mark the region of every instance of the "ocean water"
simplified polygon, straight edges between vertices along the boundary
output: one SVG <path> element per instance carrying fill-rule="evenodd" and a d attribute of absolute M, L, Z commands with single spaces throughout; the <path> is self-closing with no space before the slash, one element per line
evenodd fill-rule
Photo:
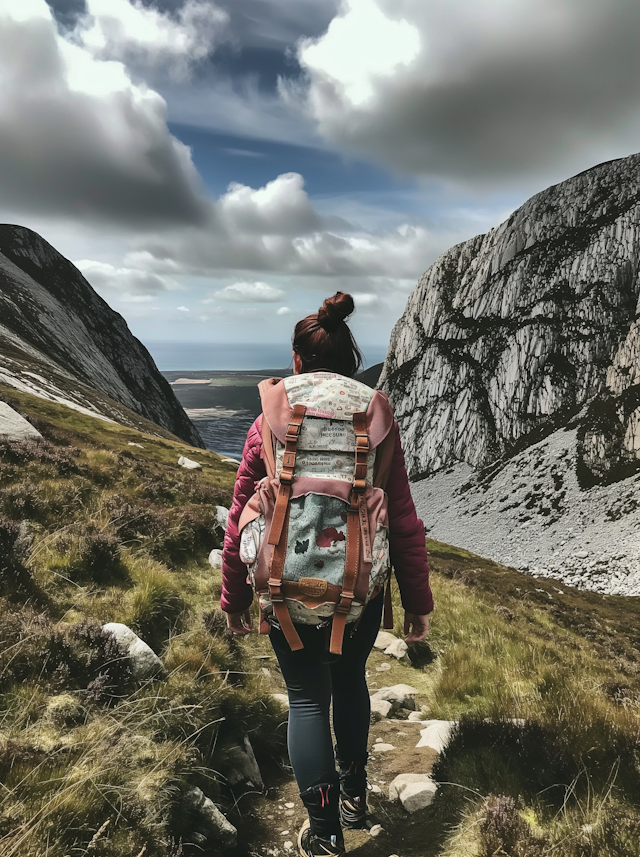
<path fill-rule="evenodd" d="M 144 342 L 161 372 L 218 371 L 238 371 L 273 370 L 273 374 L 280 374 L 291 362 L 291 352 L 289 344 L 280 345 L 162 342 Z M 225 415 L 208 418 L 204 415 L 193 420 L 207 448 L 226 457 L 241 458 L 247 432 L 258 413 L 239 402 L 224 403 Z M 219 403 L 208 400 L 207 389 L 178 385 L 173 388 L 182 405 L 189 410 L 193 408 L 209 408 Z M 366 367 L 383 361 L 386 354 L 386 346 L 364 346 L 363 351 Z M 259 408 L 258 401 L 254 407 Z"/>
<path fill-rule="evenodd" d="M 252 370 L 269 368 L 282 369 L 291 365 L 291 345 L 287 342 L 280 344 L 238 344 L 146 341 L 144 343 L 154 359 L 160 371 L 217 370 Z M 386 345 L 361 345 L 365 360 L 365 368 L 382 362 L 386 355 Z"/>

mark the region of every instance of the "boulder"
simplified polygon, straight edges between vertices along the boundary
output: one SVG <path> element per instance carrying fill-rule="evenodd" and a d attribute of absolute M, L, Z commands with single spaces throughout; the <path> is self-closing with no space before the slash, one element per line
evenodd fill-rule
<path fill-rule="evenodd" d="M 384 650 L 384 654 L 396 658 L 397 660 L 406 664 L 410 664 L 410 660 L 408 656 L 408 646 L 404 640 L 397 638 Z"/>
<path fill-rule="evenodd" d="M 226 754 L 227 768 L 229 772 L 226 776 L 228 784 L 233 787 L 243 784 L 250 785 L 263 792 L 264 785 L 259 768 L 249 739 L 245 734 L 242 746 L 238 745 L 230 748 Z"/>
<path fill-rule="evenodd" d="M 371 719 L 374 723 L 380 720 L 388 717 L 392 710 L 392 705 L 389 701 L 372 697 L 371 700 Z"/>
<path fill-rule="evenodd" d="M 121 623 L 111 622 L 102 626 L 103 632 L 111 634 L 114 638 L 122 655 L 130 659 L 133 677 L 140 680 L 154 677 L 164 672 L 164 667 L 161 660 L 150 647 L 127 626 Z"/>
<path fill-rule="evenodd" d="M 216 523 L 222 527 L 222 529 L 226 531 L 228 524 L 229 510 L 228 508 L 218 505 L 216 507 Z"/>
<path fill-rule="evenodd" d="M 184 456 L 180 456 L 178 460 L 178 464 L 184 468 L 192 470 L 202 470 L 202 465 L 199 463 L 188 458 Z"/>
<path fill-rule="evenodd" d="M 184 800 L 187 811 L 194 817 L 194 829 L 190 836 L 195 844 L 202 846 L 212 842 L 217 842 L 226 847 L 235 845 L 237 837 L 237 830 L 226 818 L 210 798 L 206 797 L 200 788 L 195 787 L 185 793 Z"/>
<path fill-rule="evenodd" d="M 421 737 L 416 746 L 417 748 L 428 747 L 439 753 L 446 747 L 450 739 L 454 729 L 457 725 L 457 721 L 430 720 L 432 721 L 425 721 L 425 728 L 421 730 Z"/>
<path fill-rule="evenodd" d="M 389 797 L 391 801 L 400 800 L 405 810 L 411 813 L 427 807 L 432 803 L 438 788 L 437 784 L 428 774 L 409 774 L 398 775 L 389 786 Z"/>
<path fill-rule="evenodd" d="M 389 646 L 399 639 L 393 634 L 387 631 L 381 630 L 378 634 L 376 639 L 374 643 L 374 647 L 379 650 L 383 651 Z"/>
<path fill-rule="evenodd" d="M 42 438 L 41 433 L 23 417 L 7 404 L 4 402 L 0 401 L 0 438 L 4 439 L 13 440 L 37 439 Z"/>
<path fill-rule="evenodd" d="M 208 559 L 209 563 L 213 569 L 222 569 L 222 550 L 218 549 L 213 549 L 210 553 Z"/>
<path fill-rule="evenodd" d="M 418 692 L 416 688 L 405 684 L 399 684 L 391 687 L 384 687 L 374 693 L 371 698 L 371 702 L 381 700 L 390 702 L 394 712 L 401 708 L 412 711 L 416 709 L 415 696 Z"/>

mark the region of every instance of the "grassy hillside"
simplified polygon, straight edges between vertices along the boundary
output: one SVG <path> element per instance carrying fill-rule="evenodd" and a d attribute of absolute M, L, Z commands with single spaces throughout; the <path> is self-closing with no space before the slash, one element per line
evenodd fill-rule
<path fill-rule="evenodd" d="M 107 423 L 33 397 L 2 390 L 4 398 L 38 427 L 46 442 L 0 443 L 0 814 L 0 853 L 5 857 L 34 857 L 84 854 L 125 856 L 183 854 L 180 841 L 190 820 L 181 808 L 183 792 L 194 785 L 228 809 L 232 796 L 224 787 L 227 750 L 249 733 L 260 763 L 282 755 L 282 710 L 271 700 L 263 677 L 249 667 L 238 644 L 225 633 L 222 615 L 216 610 L 220 579 L 207 563 L 209 550 L 220 546 L 222 533 L 215 519 L 216 503 L 228 506 L 236 469 L 213 454 L 172 440 Z M 132 681 L 130 666 L 99 628 L 106 621 L 125 622 L 163 657 L 167 677 L 142 683 Z M 176 463 L 184 453 L 204 464 L 201 472 L 186 471 Z"/>
<path fill-rule="evenodd" d="M 187 854 L 180 839 L 189 832 L 182 795 L 194 785 L 218 802 L 239 829 L 238 855 L 284 854 L 283 839 L 292 838 L 301 813 L 284 807 L 295 798 L 295 785 L 277 764 L 283 760 L 283 714 L 269 694 L 283 688 L 266 638 L 229 639 L 216 606 L 220 580 L 205 561 L 209 550 L 221 544 L 214 506 L 229 504 L 235 469 L 214 455 L 174 440 L 95 420 L 59 406 L 3 389 L 0 395 L 34 422 L 46 438 L 43 444 L 0 443 L 0 853 L 5 857 L 88 855 L 131 857 Z M 429 541 L 436 605 L 429 642 L 411 647 L 412 665 L 400 664 L 375 651 L 369 662 L 371 684 L 411 683 L 429 717 L 461 721 L 456 736 L 432 771 L 442 785 L 432 807 L 410 816 L 383 796 L 372 795 L 373 810 L 385 829 L 381 835 L 349 834 L 349 852 L 365 857 L 505 857 L 638 857 L 640 848 L 640 601 L 581 592 L 527 576 L 449 546 Z M 419 726 L 381 720 L 371 734 L 391 741 L 398 749 L 371 761 L 370 776 L 384 791 L 395 773 L 431 769 L 434 756 L 413 749 Z M 167 675 L 141 684 L 133 681 L 128 663 L 114 652 L 98 627 L 107 620 L 129 623 L 163 658 Z M 237 800 L 224 784 L 231 746 L 248 733 L 270 789 L 266 796 Z M 188 472 L 176 466 L 181 453 L 202 462 L 203 472 Z M 401 633 L 401 610 L 396 611 L 396 630 Z"/>

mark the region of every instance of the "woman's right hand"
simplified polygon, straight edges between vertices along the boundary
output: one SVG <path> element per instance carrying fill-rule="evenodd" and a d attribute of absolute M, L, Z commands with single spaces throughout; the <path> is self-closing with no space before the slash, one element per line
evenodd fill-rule
<path fill-rule="evenodd" d="M 245 611 L 237 613 L 227 613 L 227 624 L 230 631 L 235 634 L 243 636 L 251 633 L 251 614 L 249 608 Z"/>
<path fill-rule="evenodd" d="M 405 643 L 422 641 L 427 635 L 429 628 L 429 614 L 422 615 L 405 612 L 404 631 L 405 635 Z"/>

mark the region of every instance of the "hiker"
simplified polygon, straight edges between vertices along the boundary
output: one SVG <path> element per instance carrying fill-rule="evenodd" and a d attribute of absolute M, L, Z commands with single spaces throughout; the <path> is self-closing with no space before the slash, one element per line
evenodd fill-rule
<path fill-rule="evenodd" d="M 269 635 L 287 687 L 289 699 L 288 749 L 300 796 L 309 817 L 297 836 L 301 857 L 339 857 L 345 853 L 342 829 L 366 827 L 366 766 L 371 703 L 364 668 L 390 601 L 387 577 L 393 565 L 405 613 L 404 629 L 407 643 L 424 639 L 433 607 L 423 525 L 418 518 L 410 491 L 397 425 L 386 396 L 353 379 L 363 359 L 345 319 L 355 310 L 352 296 L 338 292 L 315 313 L 299 321 L 292 336 L 294 376 L 260 383 L 263 412 L 249 430 L 237 476 L 223 552 L 221 605 L 233 634 L 251 633 L 250 608 L 255 587 L 260 600 L 260 630 Z M 336 745 L 334 754 L 330 724 L 331 702 Z"/>

